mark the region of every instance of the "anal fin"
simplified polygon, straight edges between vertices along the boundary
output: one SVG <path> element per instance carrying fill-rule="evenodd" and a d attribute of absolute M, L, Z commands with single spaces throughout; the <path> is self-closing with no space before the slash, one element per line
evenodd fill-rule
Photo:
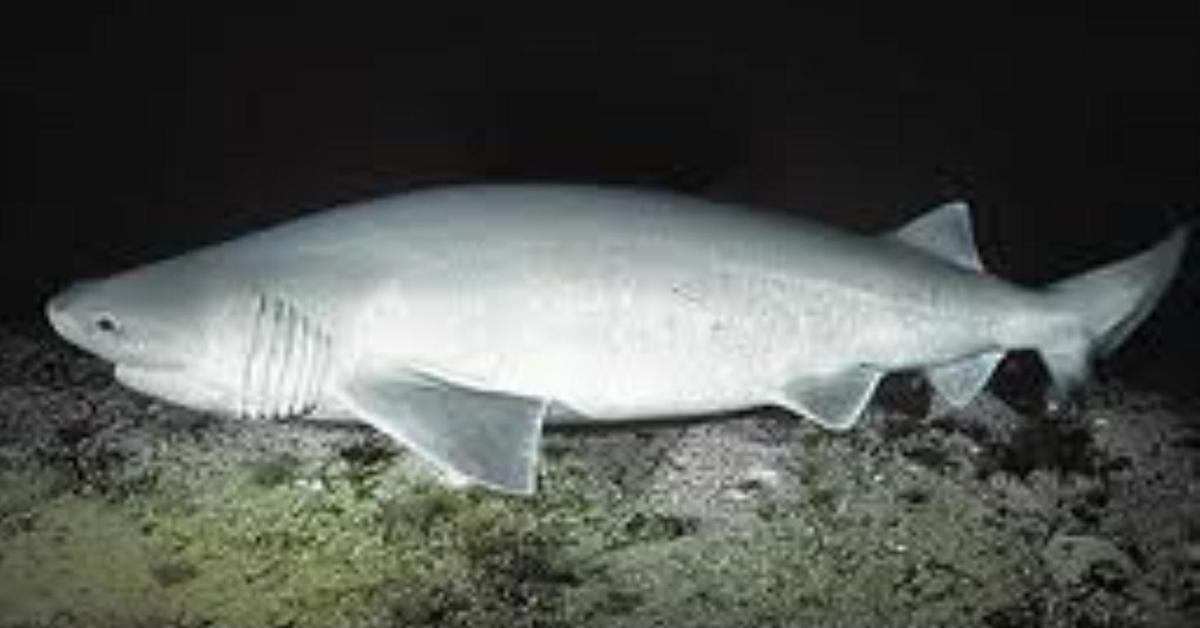
<path fill-rule="evenodd" d="M 344 402 L 358 418 L 392 437 L 442 470 L 452 485 L 478 484 L 507 493 L 527 495 L 534 493 L 542 425 L 549 402 L 459 386 L 449 383 L 402 375 L 390 377 L 385 374 L 360 369 L 339 387 Z"/>
<path fill-rule="evenodd" d="M 994 370 L 1004 356 L 1004 351 L 989 351 L 950 363 L 926 369 L 925 374 L 938 393 L 954 406 L 960 408 L 966 406 L 985 386 Z"/>
<path fill-rule="evenodd" d="M 777 403 L 795 412 L 807 416 L 828 429 L 840 430 L 849 429 L 856 424 L 867 405 L 883 373 L 877 369 L 866 366 L 861 366 L 829 375 L 800 377 L 789 381 L 783 388 Z"/>

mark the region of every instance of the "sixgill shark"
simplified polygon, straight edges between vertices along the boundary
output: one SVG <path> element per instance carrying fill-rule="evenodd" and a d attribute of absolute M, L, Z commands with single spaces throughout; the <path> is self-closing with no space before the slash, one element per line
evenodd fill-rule
<path fill-rule="evenodd" d="M 534 491 L 541 433 L 544 423 L 651 419 L 778 405 L 835 430 L 857 423 L 882 376 L 891 371 L 921 369 L 938 392 L 956 406 L 970 402 L 1009 349 L 1034 349 L 1041 355 L 1060 395 L 1087 376 L 1090 359 L 1113 351 L 1150 312 L 1175 274 L 1188 234 L 1183 227 L 1138 255 L 1034 291 L 985 274 L 975 248 L 966 203 L 948 202 L 893 232 L 873 237 L 845 232 L 793 217 L 661 192 L 576 185 L 509 184 L 434 188 L 341 207 L 106 278 L 76 283 L 50 300 L 45 308 L 53 328 L 67 340 L 115 364 L 115 378 L 132 389 L 191 408 L 257 419 L 300 417 L 360 420 L 389 435 L 437 467 L 449 481 L 523 495 Z"/>

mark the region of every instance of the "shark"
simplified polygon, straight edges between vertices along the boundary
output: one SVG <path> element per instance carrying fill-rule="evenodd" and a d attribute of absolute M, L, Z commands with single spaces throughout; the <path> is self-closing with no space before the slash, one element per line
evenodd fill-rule
<path fill-rule="evenodd" d="M 918 370 L 954 407 L 968 404 L 984 386 L 1007 351 L 1036 350 L 1050 374 L 1052 397 L 1063 397 L 1088 377 L 1092 361 L 1113 352 L 1154 308 L 1176 273 L 1190 231 L 1183 225 L 1141 253 L 1038 288 L 1021 287 L 985 272 L 975 245 L 968 204 L 950 201 L 885 234 L 859 234 L 783 213 L 661 191 L 582 184 L 454 184 L 354 202 L 106 277 L 76 282 L 50 298 L 44 307 L 50 324 L 63 339 L 114 364 L 115 379 L 135 391 L 200 411 L 259 420 L 302 418 L 362 421 L 435 466 L 448 483 L 528 496 L 536 490 L 542 430 L 553 424 L 654 421 L 777 405 L 834 431 L 857 425 L 881 379 L 890 372 Z"/>

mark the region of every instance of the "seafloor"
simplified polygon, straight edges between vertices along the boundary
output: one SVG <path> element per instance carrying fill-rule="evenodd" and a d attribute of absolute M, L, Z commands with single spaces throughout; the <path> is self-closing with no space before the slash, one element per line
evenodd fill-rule
<path fill-rule="evenodd" d="M 775 410 L 669 426 L 550 433 L 538 496 L 525 499 L 441 488 L 419 462 L 367 428 L 302 422 L 245 422 L 215 419 L 148 400 L 114 385 L 104 365 L 65 346 L 43 329 L 0 327 L 0 627 L 68 626 L 244 627 L 427 626 L 856 626 L 1119 627 L 1200 625 L 1200 426 L 1196 404 L 1131 389 L 1112 379 L 1090 385 L 1080 404 L 1053 418 L 1040 412 L 1037 366 L 1009 359 L 989 392 L 961 411 L 939 405 L 918 377 L 890 376 L 861 429 L 837 435 Z"/>

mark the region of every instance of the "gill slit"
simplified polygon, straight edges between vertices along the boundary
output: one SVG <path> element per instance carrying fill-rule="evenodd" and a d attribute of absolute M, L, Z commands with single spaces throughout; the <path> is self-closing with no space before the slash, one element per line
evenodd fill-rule
<path fill-rule="evenodd" d="M 249 418 L 281 418 L 301 415 L 314 411 L 318 406 L 329 366 L 331 341 L 324 328 L 308 316 L 290 300 L 258 293 L 253 309 L 253 319 L 250 323 L 251 333 L 242 365 L 238 410 L 240 415 Z"/>

